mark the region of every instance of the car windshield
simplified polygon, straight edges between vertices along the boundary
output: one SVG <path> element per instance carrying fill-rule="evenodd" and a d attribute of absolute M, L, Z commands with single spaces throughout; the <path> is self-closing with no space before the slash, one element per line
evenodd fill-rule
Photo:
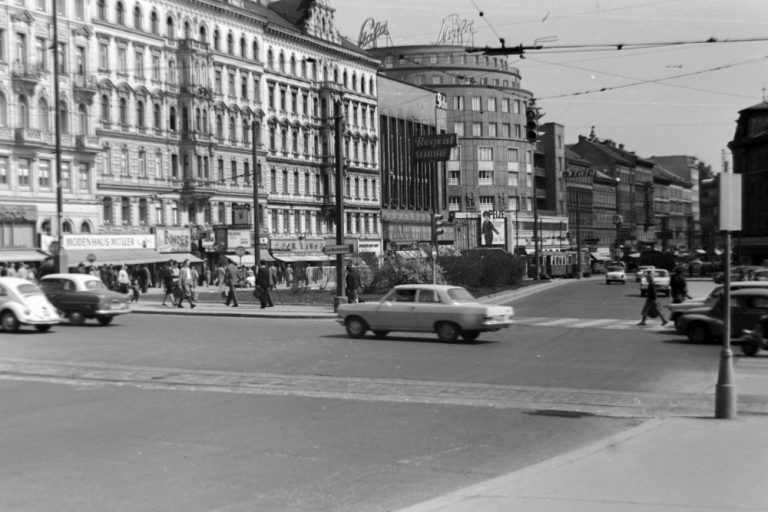
<path fill-rule="evenodd" d="M 28 283 L 30 284 L 22 284 L 18 286 L 18 291 L 20 295 L 25 296 L 31 296 L 43 294 L 41 290 L 36 284 Z"/>
<path fill-rule="evenodd" d="M 625 270 L 622 267 L 618 266 L 611 266 L 607 267 L 607 269 L 609 272 L 621 271 Z"/>
<path fill-rule="evenodd" d="M 88 280 L 90 281 L 85 281 L 84 284 L 85 289 L 90 290 L 105 290 L 107 289 L 103 282 L 100 280 Z"/>
<path fill-rule="evenodd" d="M 475 302 L 474 297 L 464 288 L 457 287 L 455 288 L 451 288 L 447 290 L 448 296 L 455 302 Z"/>
<path fill-rule="evenodd" d="M 652 273 L 654 278 L 664 278 L 668 277 L 668 273 L 664 270 L 653 270 Z"/>

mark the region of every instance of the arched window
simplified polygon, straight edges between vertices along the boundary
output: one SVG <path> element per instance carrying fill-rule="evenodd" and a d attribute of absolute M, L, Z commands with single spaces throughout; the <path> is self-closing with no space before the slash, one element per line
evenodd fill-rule
<path fill-rule="evenodd" d="M 116 23 L 120 25 L 125 25 L 125 8 L 122 2 L 117 2 L 116 7 Z"/>
<path fill-rule="evenodd" d="M 175 38 L 175 34 L 174 23 L 173 18 L 169 16 L 167 19 L 167 36 L 170 40 L 174 40 Z"/>
<path fill-rule="evenodd" d="M 200 108 L 197 108 L 195 112 L 195 128 L 194 126 L 195 131 L 200 132 L 202 131 L 202 112 Z"/>
<path fill-rule="evenodd" d="M 204 134 L 208 134 L 210 130 L 209 131 L 208 117 L 208 113 L 207 109 L 203 109 L 202 114 L 202 125 L 201 129 Z"/>
<path fill-rule="evenodd" d="M 230 116 L 229 121 L 229 139 L 232 143 L 236 141 L 236 125 L 235 118 L 234 116 Z"/>
<path fill-rule="evenodd" d="M 214 29 L 213 36 L 213 42 L 214 50 L 220 50 L 220 33 L 218 29 Z"/>
<path fill-rule="evenodd" d="M 87 107 L 83 104 L 78 105 L 78 125 L 77 129 L 79 135 L 88 135 L 88 114 Z"/>
<path fill-rule="evenodd" d="M 185 133 L 189 131 L 189 114 L 188 107 L 184 106 L 183 108 L 182 106 L 182 113 L 181 130 L 184 134 Z"/>
<path fill-rule="evenodd" d="M 258 42 L 255 38 L 252 44 L 252 57 L 254 61 L 258 62 L 259 60 L 259 44 Z"/>
<path fill-rule="evenodd" d="M 279 55 L 278 63 L 279 65 L 279 70 L 281 73 L 285 73 L 285 57 L 282 51 L 281 51 Z"/>
<path fill-rule="evenodd" d="M 97 16 L 99 20 L 103 21 L 107 21 L 107 15 L 106 0 L 98 0 L 97 9 Z"/>
<path fill-rule="evenodd" d="M 169 60 L 168 69 L 168 79 L 169 83 L 174 84 L 176 83 L 176 65 L 174 60 Z"/>
<path fill-rule="evenodd" d="M 153 34 L 158 35 L 159 33 L 159 23 L 158 16 L 156 11 L 152 11 L 150 16 L 151 32 Z"/>
<path fill-rule="evenodd" d="M 272 49 L 270 48 L 267 53 L 267 67 L 270 69 L 274 69 L 274 55 Z"/>
<path fill-rule="evenodd" d="M 185 21 L 184 24 L 184 38 L 186 39 L 190 39 L 192 34 L 191 30 L 191 26 L 189 22 L 190 21 Z"/>
<path fill-rule="evenodd" d="M 139 6 L 138 5 L 134 7 L 133 14 L 133 18 L 134 28 L 139 31 L 143 30 L 142 29 L 142 23 L 141 10 Z"/>
<path fill-rule="evenodd" d="M 63 221 L 62 226 L 62 232 L 65 233 L 70 233 L 70 235 L 73 231 L 72 228 L 72 224 L 68 221 Z"/>
<path fill-rule="evenodd" d="M 110 120 L 110 107 L 109 98 L 107 94 L 103 94 L 101 97 L 101 119 L 103 123 L 108 123 Z"/>
<path fill-rule="evenodd" d="M 70 124 L 67 103 L 63 101 L 59 101 L 59 124 L 61 133 L 66 135 L 70 135 Z"/>
<path fill-rule="evenodd" d="M 352 76 L 352 80 L 351 85 L 353 91 L 357 91 L 357 77 L 356 73 L 353 72 Z"/>
<path fill-rule="evenodd" d="M 126 197 L 121 197 L 121 213 L 122 221 L 123 225 L 131 225 L 131 213 L 130 198 Z"/>
<path fill-rule="evenodd" d="M 138 99 L 137 104 L 137 125 L 140 129 L 145 127 L 145 112 L 144 101 Z"/>
<path fill-rule="evenodd" d="M 221 114 L 217 114 L 216 117 L 216 135 L 218 139 L 223 140 L 223 119 Z"/>
<path fill-rule="evenodd" d="M 8 126 L 8 117 L 7 110 L 8 106 L 6 97 L 2 91 L 0 91 L 0 126 Z"/>
<path fill-rule="evenodd" d="M 343 86 L 344 88 L 348 88 L 348 76 L 346 70 L 345 70 L 342 75 L 343 79 L 342 77 Z"/>
<path fill-rule="evenodd" d="M 360 81 L 360 92 L 363 94 L 367 93 L 366 92 L 366 86 L 365 77 L 362 75 L 361 74 Z"/>
<path fill-rule="evenodd" d="M 159 103 L 153 103 L 153 126 L 155 130 L 161 130 L 161 108 Z"/>
<path fill-rule="evenodd" d="M 170 107 L 169 112 L 169 130 L 175 132 L 176 130 L 176 108 L 174 107 Z"/>
<path fill-rule="evenodd" d="M 38 107 L 37 122 L 35 127 L 43 132 L 49 132 L 49 113 L 47 100 L 44 98 L 40 98 L 38 102 Z"/>
<path fill-rule="evenodd" d="M 247 58 L 247 45 L 246 41 L 245 36 L 242 36 L 240 40 L 240 54 L 243 59 Z"/>
<path fill-rule="evenodd" d="M 200 42 L 206 44 L 207 44 L 207 32 L 205 26 L 201 26 L 200 29 Z"/>
<path fill-rule="evenodd" d="M 80 227 L 80 233 L 90 233 L 91 231 L 90 225 L 87 221 L 83 221 Z"/>
<path fill-rule="evenodd" d="M 232 33 L 230 32 L 227 36 L 227 53 L 231 55 L 234 55 L 234 37 Z"/>
<path fill-rule="evenodd" d="M 126 126 L 128 123 L 128 119 L 127 100 L 124 98 L 120 98 L 119 103 L 119 122 L 122 126 Z"/>
<path fill-rule="evenodd" d="M 375 94 L 374 91 L 374 85 L 373 78 L 369 78 L 368 94 L 372 96 Z"/>
<path fill-rule="evenodd" d="M 297 76 L 296 60 L 294 56 L 292 54 L 290 61 L 290 74 L 294 76 Z"/>

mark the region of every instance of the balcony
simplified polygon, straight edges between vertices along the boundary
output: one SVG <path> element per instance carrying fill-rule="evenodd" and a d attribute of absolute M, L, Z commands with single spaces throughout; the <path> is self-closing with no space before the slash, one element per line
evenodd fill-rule
<path fill-rule="evenodd" d="M 14 85 L 18 85 L 21 90 L 28 96 L 32 96 L 38 83 L 40 82 L 42 77 L 45 72 L 44 68 L 39 63 L 33 64 L 27 62 L 17 61 L 12 65 L 12 78 Z"/>
<path fill-rule="evenodd" d="M 84 135 L 77 135 L 75 138 L 75 146 L 77 151 L 91 153 L 98 153 L 102 150 L 99 136 Z"/>
<path fill-rule="evenodd" d="M 49 132 L 44 132 L 38 129 L 24 128 L 17 128 L 15 132 L 15 139 L 17 144 L 28 145 L 36 145 L 40 146 L 47 145 L 54 145 L 54 134 Z"/>
<path fill-rule="evenodd" d="M 72 77 L 72 83 L 74 96 L 76 103 L 86 103 L 91 104 L 93 98 L 97 92 L 97 87 L 96 78 L 94 75 L 87 77 L 83 75 L 76 75 Z"/>
<path fill-rule="evenodd" d="M 180 191 L 182 202 L 189 203 L 206 202 L 217 193 L 217 184 L 215 180 L 210 180 L 199 178 L 189 178 L 184 180 L 183 185 Z"/>

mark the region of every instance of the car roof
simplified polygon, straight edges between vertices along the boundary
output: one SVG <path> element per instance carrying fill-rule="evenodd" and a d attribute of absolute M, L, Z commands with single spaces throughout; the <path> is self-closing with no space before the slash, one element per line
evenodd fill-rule
<path fill-rule="evenodd" d="M 731 291 L 731 297 L 748 296 L 761 296 L 768 297 L 768 288 L 756 288 L 754 289 L 745 289 L 735 290 Z"/>
<path fill-rule="evenodd" d="M 27 279 L 16 277 L 11 277 L 8 276 L 4 277 L 0 277 L 0 284 L 4 284 L 8 286 L 18 286 L 22 284 L 35 284 L 35 283 Z"/>
<path fill-rule="evenodd" d="M 402 284 L 400 285 L 396 285 L 393 289 L 415 289 L 426 290 L 424 289 L 433 290 L 446 290 L 450 289 L 463 288 L 463 287 L 453 285 L 431 284 Z"/>
<path fill-rule="evenodd" d="M 68 279 L 80 282 L 98 280 L 100 281 L 100 278 L 89 274 L 71 273 L 56 273 L 52 274 L 49 274 L 41 278 L 41 280 L 60 279 Z"/>
<path fill-rule="evenodd" d="M 768 288 L 768 281 L 736 281 L 730 283 L 730 288 L 733 290 L 734 287 L 741 289 L 752 288 Z"/>

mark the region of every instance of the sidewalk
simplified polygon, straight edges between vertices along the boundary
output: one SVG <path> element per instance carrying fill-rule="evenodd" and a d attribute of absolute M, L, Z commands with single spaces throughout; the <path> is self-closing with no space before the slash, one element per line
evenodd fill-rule
<path fill-rule="evenodd" d="M 731 420 L 676 418 L 653 419 L 639 426 L 585 447 L 509 474 L 403 509 L 398 512 L 638 512 L 768 511 L 768 436 L 764 436 L 768 423 L 768 416 L 744 416 Z"/>

